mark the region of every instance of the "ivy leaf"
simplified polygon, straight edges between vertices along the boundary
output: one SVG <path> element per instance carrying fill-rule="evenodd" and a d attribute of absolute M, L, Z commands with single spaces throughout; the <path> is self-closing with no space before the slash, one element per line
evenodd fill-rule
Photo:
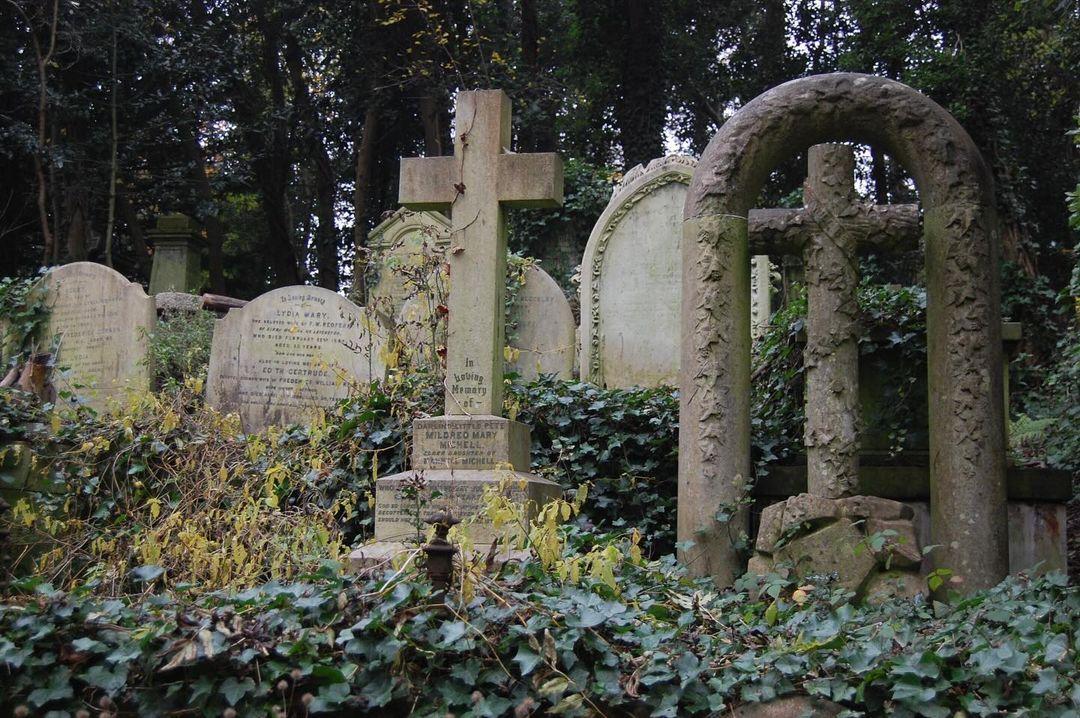
<path fill-rule="evenodd" d="M 530 674 L 541 660 L 541 656 L 527 646 L 522 644 L 513 660 L 518 663 L 521 669 L 521 673 L 523 677 Z"/>
<path fill-rule="evenodd" d="M 89 684 L 100 688 L 110 696 L 118 695 L 127 683 L 128 669 L 126 665 L 117 665 L 111 670 L 101 665 L 94 665 L 81 676 Z"/>
<path fill-rule="evenodd" d="M 229 704 L 230 705 L 235 705 L 246 695 L 255 689 L 255 684 L 253 680 L 248 678 L 238 682 L 234 677 L 228 677 L 222 684 L 219 690 Z"/>
<path fill-rule="evenodd" d="M 130 573 L 136 581 L 144 583 L 150 582 L 165 574 L 166 570 L 163 567 L 155 565 L 144 565 L 132 569 Z"/>

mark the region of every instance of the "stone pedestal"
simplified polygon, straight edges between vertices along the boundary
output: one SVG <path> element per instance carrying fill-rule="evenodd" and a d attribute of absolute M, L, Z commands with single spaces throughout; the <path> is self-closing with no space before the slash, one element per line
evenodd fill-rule
<path fill-rule="evenodd" d="M 159 218 L 155 228 L 147 232 L 153 244 L 154 249 L 149 290 L 151 296 L 164 292 L 178 292 L 195 293 L 202 287 L 201 260 L 202 237 L 194 220 L 182 214 L 170 214 Z"/>
<path fill-rule="evenodd" d="M 476 517 L 482 511 L 484 488 L 505 483 L 506 494 L 514 501 L 526 503 L 528 518 L 534 517 L 538 508 L 562 494 L 558 484 L 530 473 L 530 430 L 525 424 L 492 415 L 472 416 L 457 415 L 418 419 L 413 424 L 413 443 L 412 470 L 380 478 L 376 482 L 375 542 L 354 551 L 350 556 L 350 569 L 358 570 L 372 566 L 416 545 L 418 535 L 426 531 L 425 518 L 439 510 L 450 510 L 454 516 L 467 521 Z M 478 520 L 468 528 L 477 551 L 487 552 L 493 540 L 514 527 L 497 530 L 486 520 Z M 517 558 L 513 553 L 504 551 L 501 560 Z M 410 487 L 415 488 L 415 496 L 407 496 Z"/>

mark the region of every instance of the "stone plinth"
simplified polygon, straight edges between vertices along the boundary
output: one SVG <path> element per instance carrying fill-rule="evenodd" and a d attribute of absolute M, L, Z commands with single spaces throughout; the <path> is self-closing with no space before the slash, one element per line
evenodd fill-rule
<path fill-rule="evenodd" d="M 173 214 L 160 217 L 155 228 L 147 232 L 154 248 L 149 291 L 150 296 L 163 292 L 196 292 L 201 286 L 201 250 L 203 243 L 197 224 L 190 218 L 182 214 Z"/>
<path fill-rule="evenodd" d="M 518 422 L 490 416 L 446 416 L 415 420 L 414 427 L 413 470 L 379 478 L 376 482 L 375 543 L 357 549 L 350 557 L 350 568 L 357 570 L 376 564 L 417 543 L 427 529 L 424 519 L 436 511 L 448 509 L 456 517 L 466 521 L 476 518 L 482 510 L 484 492 L 487 487 L 503 485 L 507 496 L 526 505 L 529 519 L 535 516 L 537 509 L 562 494 L 558 484 L 528 472 L 530 435 L 528 427 Z M 497 531 L 489 521 L 480 518 L 467 529 L 477 551 L 487 552 L 492 541 L 517 527 L 505 527 Z M 502 560 L 521 558 L 527 554 L 503 549 Z"/>

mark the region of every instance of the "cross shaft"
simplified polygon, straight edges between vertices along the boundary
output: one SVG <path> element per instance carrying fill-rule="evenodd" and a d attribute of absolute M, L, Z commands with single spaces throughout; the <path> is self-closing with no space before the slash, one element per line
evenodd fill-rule
<path fill-rule="evenodd" d="M 477 414 L 501 416 L 505 336 L 506 207 L 554 207 L 562 204 L 563 172 L 560 158 L 555 153 L 515 154 L 508 151 L 511 141 L 510 100 L 501 90 L 459 92 L 456 104 L 456 132 L 453 156 L 401 159 L 399 202 L 413 210 L 450 210 L 452 227 L 448 258 L 450 281 L 445 398 L 446 415 Z"/>

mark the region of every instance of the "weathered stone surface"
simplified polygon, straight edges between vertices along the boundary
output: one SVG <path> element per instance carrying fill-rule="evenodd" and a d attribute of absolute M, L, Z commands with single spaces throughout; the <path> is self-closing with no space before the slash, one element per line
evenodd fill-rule
<path fill-rule="evenodd" d="M 759 527 L 755 545 L 756 550 L 771 555 L 775 545 L 782 535 L 785 502 L 781 501 L 770 505 L 763 509 L 760 516 Z"/>
<path fill-rule="evenodd" d="M 795 696 L 782 698 L 762 703 L 745 703 L 733 709 L 730 714 L 730 718 L 830 718 L 842 712 L 843 707 L 836 703 L 806 696 Z"/>
<path fill-rule="evenodd" d="M 838 499 L 836 503 L 840 515 L 845 517 L 859 519 L 873 518 L 886 520 L 911 519 L 914 515 L 913 510 L 901 502 L 876 496 L 861 495 Z"/>
<path fill-rule="evenodd" d="M 1008 526 L 1010 561 L 1010 571 L 1016 573 L 1023 571 L 1031 573 L 1042 573 L 1067 570 L 1067 555 L 1066 532 L 1067 520 L 1065 503 L 1035 502 L 1010 502 L 1008 509 Z"/>
<path fill-rule="evenodd" d="M 376 280 L 369 289 L 366 306 L 381 312 L 388 317 L 398 317 L 405 302 L 418 289 L 406 278 L 411 274 L 423 271 L 424 266 L 432 264 L 429 258 L 433 250 L 445 250 L 449 245 L 451 224 L 445 216 L 437 212 L 412 211 L 401 207 L 368 234 L 368 246 L 372 252 L 372 262 L 375 268 Z"/>
<path fill-rule="evenodd" d="M 502 410 L 505 331 L 506 207 L 553 207 L 561 204 L 563 175 L 560 159 L 554 153 L 516 154 L 506 152 L 511 143 L 510 100 L 501 90 L 458 92 L 456 104 L 456 128 L 454 157 L 412 158 L 401 160 L 399 201 L 412 209 L 453 209 L 448 261 L 452 280 L 460 289 L 450 292 L 449 301 L 445 414 L 499 414 Z"/>
<path fill-rule="evenodd" d="M 530 430 L 525 424 L 500 417 L 492 416 L 441 416 L 414 420 L 413 427 L 414 438 L 412 463 L 413 469 L 511 469 L 522 473 L 530 470 Z"/>
<path fill-rule="evenodd" d="M 784 159 L 819 142 L 851 140 L 870 144 L 895 156 L 914 178 L 922 199 L 928 293 L 928 330 L 934 544 L 943 545 L 933 560 L 954 570 L 969 591 L 994 585 L 1007 574 L 1004 427 L 1002 396 L 997 224 L 991 172 L 970 137 L 943 108 L 907 86 L 884 78 L 848 73 L 801 78 L 772 89 L 744 106 L 723 125 L 704 153 L 687 196 L 683 241 L 682 359 L 680 371 L 679 540 L 694 541 L 694 550 L 682 554 L 693 572 L 707 572 L 726 586 L 738 568 L 738 555 L 728 536 L 746 527 L 743 515 L 736 516 L 736 526 L 715 526 L 716 499 L 726 503 L 749 471 L 749 284 L 747 217 L 772 169 Z"/>
<path fill-rule="evenodd" d="M 914 524 L 911 520 L 887 520 L 872 518 L 866 520 L 865 530 L 868 536 L 888 531 L 896 534 L 890 536 L 882 550 L 878 553 L 880 562 L 889 568 L 920 568 L 923 558 L 919 541 Z"/>
<path fill-rule="evenodd" d="M 170 291 L 166 292 L 157 293 L 154 297 L 156 308 L 159 312 L 192 312 L 202 309 L 203 305 L 203 300 L 201 296 L 184 292 L 179 292 Z"/>
<path fill-rule="evenodd" d="M 165 292 L 196 292 L 202 284 L 201 267 L 201 251 L 203 244 L 201 233 L 196 222 L 185 215 L 177 213 L 159 217 L 155 228 L 146 233 L 153 246 L 153 254 L 149 293 L 155 295 Z"/>
<path fill-rule="evenodd" d="M 774 552 L 774 560 L 778 563 L 789 563 L 800 577 L 823 574 L 837 574 L 837 585 L 857 593 L 876 567 L 876 559 L 865 543 L 865 536 L 849 519 L 839 519 L 832 523 L 810 534 L 798 537 Z"/>
<path fill-rule="evenodd" d="M 898 598 L 914 600 L 918 596 L 926 597 L 929 593 L 924 579 L 916 573 L 897 571 L 890 571 L 875 574 L 868 580 L 864 589 L 864 599 L 867 603 L 876 604 Z"/>
<path fill-rule="evenodd" d="M 272 425 L 285 425 L 310 420 L 315 413 L 329 408 L 348 395 L 355 386 L 381 377 L 385 370 L 382 357 L 387 338 L 377 318 L 336 293 L 319 287 L 297 286 L 274 290 L 229 313 L 215 325 L 207 383 L 207 402 L 222 411 L 238 411 L 245 431 L 256 431 Z"/>
<path fill-rule="evenodd" d="M 426 517 L 439 510 L 450 510 L 454 516 L 466 520 L 477 518 L 482 509 L 484 489 L 488 487 L 496 487 L 505 481 L 505 495 L 514 501 L 527 505 L 529 518 L 534 517 L 538 508 L 560 495 L 562 490 L 558 484 L 531 474 L 500 469 L 464 470 L 429 470 L 421 471 L 426 487 L 420 493 L 420 502 L 402 495 L 402 489 L 415 480 L 416 472 L 410 471 L 381 478 L 376 481 L 375 534 L 376 541 L 404 541 L 417 537 L 416 526 L 418 518 L 423 532 L 428 526 L 422 522 Z M 470 536 L 477 545 L 487 545 L 496 537 L 515 536 L 518 526 L 509 526 L 496 530 L 485 516 L 469 529 Z M 441 495 L 433 499 L 429 498 L 435 490 Z"/>
<path fill-rule="evenodd" d="M 76 262 L 51 269 L 43 279 L 46 301 L 51 310 L 48 324 L 44 331 L 45 347 L 58 347 L 52 381 L 59 391 L 69 391 L 96 408 L 104 408 L 111 397 L 119 397 L 125 390 L 144 391 L 150 389 L 151 371 L 147 358 L 147 337 L 156 323 L 156 311 L 153 298 L 147 296 L 140 285 L 129 281 L 119 273 L 105 266 L 89 262 Z"/>
<path fill-rule="evenodd" d="M 540 374 L 553 375 L 561 379 L 572 379 L 576 349 L 576 327 L 572 309 L 563 291 L 551 276 L 538 266 L 532 265 L 527 270 L 523 285 L 519 288 L 509 322 L 514 331 L 507 339 L 517 356 L 507 368 L 527 380 L 536 379 Z"/>
<path fill-rule="evenodd" d="M 784 505 L 781 534 L 788 535 L 808 525 L 814 527 L 839 515 L 835 501 L 808 493 L 804 493 L 790 498 Z"/>
<path fill-rule="evenodd" d="M 581 283 L 580 373 L 583 380 L 611 387 L 674 385 L 677 381 L 679 362 L 681 279 L 679 268 L 680 224 L 686 192 L 696 161 L 690 157 L 674 155 L 651 161 L 646 167 L 638 166 L 626 174 L 591 232 L 582 260 Z"/>

